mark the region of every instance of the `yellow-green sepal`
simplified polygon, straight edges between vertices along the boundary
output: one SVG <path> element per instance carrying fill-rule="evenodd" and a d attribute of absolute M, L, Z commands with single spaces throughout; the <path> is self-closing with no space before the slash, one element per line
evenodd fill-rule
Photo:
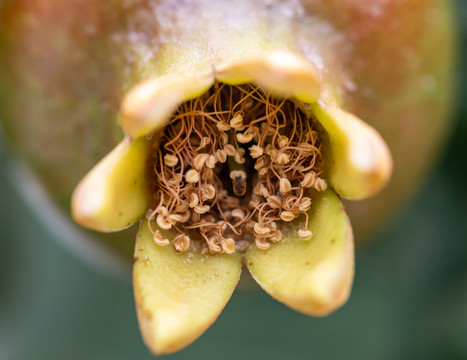
<path fill-rule="evenodd" d="M 163 247 L 155 244 L 153 238 L 146 221 L 143 221 L 138 234 L 135 250 L 135 261 L 133 269 L 133 281 L 138 319 L 145 343 L 155 355 L 174 352 L 188 345 L 201 335 L 216 319 L 229 299 L 239 279 L 242 265 L 241 255 L 237 252 L 231 255 L 221 254 L 202 254 L 198 251 L 190 249 L 182 254 L 177 254 L 170 245 Z M 164 232 L 165 236 L 170 236 L 170 232 Z"/>
<path fill-rule="evenodd" d="M 348 199 L 357 200 L 367 198 L 376 194 L 386 185 L 391 176 L 393 167 L 392 156 L 386 143 L 378 132 L 372 127 L 354 115 L 335 107 L 313 103 L 310 110 L 324 129 L 328 137 L 328 149 L 325 149 L 327 171 L 326 178 L 331 186 L 339 195 Z"/>
<path fill-rule="evenodd" d="M 312 198 L 312 206 L 308 212 L 310 219 L 308 228 L 313 234 L 311 240 L 303 240 L 296 234 L 303 222 L 302 218 L 292 224 L 298 227 L 289 231 L 281 242 L 274 244 L 267 250 L 261 250 L 254 246 L 250 246 L 247 251 L 245 262 L 253 277 L 263 289 L 276 299 L 294 309 L 307 314 L 319 316 L 328 314 L 344 304 L 350 293 L 354 272 L 354 259 L 353 236 L 350 223 L 340 200 L 332 190 L 327 190 L 323 192 L 310 194 Z"/>
<path fill-rule="evenodd" d="M 72 196 L 72 217 L 78 224 L 91 229 L 104 232 L 111 232 L 121 230 L 132 225 L 142 217 L 148 208 L 147 200 L 148 196 L 146 169 L 147 147 L 147 140 L 143 138 L 133 140 L 126 138 L 118 145 L 83 178 L 75 189 Z"/>
<path fill-rule="evenodd" d="M 120 121 L 124 132 L 134 138 L 140 137 L 161 130 L 169 120 L 171 116 L 183 102 L 193 99 L 201 95 L 209 89 L 214 81 L 214 77 L 210 68 L 203 71 L 197 71 L 193 73 L 169 73 L 140 83 L 130 90 L 123 100 L 120 112 Z"/>
<path fill-rule="evenodd" d="M 308 102 L 314 102 L 320 98 L 321 88 L 321 76 L 316 68 L 312 63 L 297 55 L 291 52 L 285 51 L 272 50 L 261 53 L 250 55 L 240 59 L 236 58 L 229 62 L 225 62 L 216 66 L 216 79 L 227 84 L 236 85 L 247 83 L 254 83 L 273 93 L 278 96 L 293 97 L 301 101 Z"/>

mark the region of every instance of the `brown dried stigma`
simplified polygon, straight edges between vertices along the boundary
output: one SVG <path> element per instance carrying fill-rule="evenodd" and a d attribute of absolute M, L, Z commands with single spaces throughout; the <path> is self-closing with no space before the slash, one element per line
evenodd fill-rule
<path fill-rule="evenodd" d="M 293 221 L 303 215 L 303 225 L 295 231 L 303 240 L 308 240 L 313 236 L 308 229 L 308 211 L 311 205 L 311 199 L 305 195 L 310 191 L 324 191 L 327 186 L 326 181 L 320 177 L 321 144 L 313 123 L 295 103 L 286 99 L 278 99 L 252 85 L 232 86 L 219 83 L 213 86 L 207 93 L 182 105 L 172 118 L 159 138 L 152 140 L 152 153 L 154 164 L 154 203 L 147 216 L 151 230 L 154 221 L 161 230 L 174 230 L 170 239 L 165 238 L 160 231 L 152 230 L 156 243 L 161 246 L 171 244 L 177 252 L 184 252 L 191 246 L 213 253 L 232 253 L 254 243 L 259 249 L 267 249 L 271 243 L 282 241 L 281 223 Z"/>

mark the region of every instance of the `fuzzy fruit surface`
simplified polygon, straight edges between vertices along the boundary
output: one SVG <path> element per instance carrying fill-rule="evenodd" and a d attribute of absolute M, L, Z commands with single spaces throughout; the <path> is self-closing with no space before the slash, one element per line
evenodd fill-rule
<path fill-rule="evenodd" d="M 427 172 L 446 136 L 451 93 L 451 74 L 453 62 L 452 20 L 450 2 L 445 0 L 367 0 L 363 1 L 343 0 L 259 1 L 236 0 L 235 5 L 221 1 L 115 1 L 97 2 L 89 0 L 17 0 L 3 2 L 0 14 L 0 77 L 1 115 L 7 135 L 57 204 L 67 208 L 72 189 L 88 170 L 122 139 L 123 135 L 117 121 L 121 98 L 135 83 L 181 66 L 187 57 L 199 57 L 211 61 L 247 53 L 259 43 L 266 48 L 293 50 L 320 68 L 328 86 L 336 97 L 340 107 L 356 115 L 376 128 L 389 145 L 394 159 L 394 175 L 386 189 L 375 198 L 357 203 L 346 202 L 346 207 L 358 239 L 380 225 L 407 197 Z M 114 241 L 111 237 L 132 238 L 124 233 L 116 235 L 99 235 L 97 239 L 128 254 L 133 245 L 131 241 Z M 178 49 L 184 49 L 184 56 L 178 56 Z"/>

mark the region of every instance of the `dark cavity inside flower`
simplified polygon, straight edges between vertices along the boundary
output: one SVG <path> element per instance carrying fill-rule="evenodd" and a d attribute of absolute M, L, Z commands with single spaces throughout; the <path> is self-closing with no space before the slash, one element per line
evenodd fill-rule
<path fill-rule="evenodd" d="M 197 98 L 183 103 L 159 136 L 152 136 L 150 150 L 154 168 L 151 181 L 151 191 L 154 195 L 147 219 L 156 244 L 163 246 L 171 244 L 177 252 L 184 252 L 191 246 L 204 252 L 217 253 L 222 252 L 230 254 L 238 250 L 243 252 L 251 243 L 261 249 L 268 249 L 271 243 L 282 241 L 282 231 L 295 231 L 302 240 L 310 240 L 312 236 L 308 226 L 311 198 L 307 196 L 309 191 L 324 191 L 327 187 L 326 181 L 321 178 L 322 146 L 317 125 L 301 111 L 305 104 L 282 98 L 277 98 L 253 85 L 236 86 L 216 83 L 209 91 Z M 150 225 L 154 220 L 160 230 L 176 229 L 177 236 L 166 236 Z M 287 227 L 294 219 L 299 219 L 300 226 Z"/>

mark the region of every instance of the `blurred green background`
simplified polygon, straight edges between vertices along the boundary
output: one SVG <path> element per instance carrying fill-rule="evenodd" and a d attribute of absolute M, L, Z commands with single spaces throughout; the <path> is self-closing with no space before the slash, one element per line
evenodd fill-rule
<path fill-rule="evenodd" d="M 250 358 L 282 359 L 286 357 L 298 359 L 467 359 L 467 86 L 467 0 L 457 0 L 457 13 L 461 33 L 458 105 L 454 112 L 455 126 L 449 145 L 431 175 L 402 211 L 366 245 L 357 248 L 355 285 L 349 303 L 331 316 L 324 318 L 310 318 L 290 310 L 257 289 L 237 291 L 215 324 L 194 344 L 169 358 L 186 359 L 221 357 L 225 359 Z M 0 147 L 0 251 L 0 360 L 52 359 L 152 359 L 143 344 L 138 330 L 130 281 L 117 278 L 85 263 L 60 243 L 55 234 L 38 220 L 37 216 L 24 201 L 14 183 L 11 170 L 14 165 L 8 150 Z"/>

